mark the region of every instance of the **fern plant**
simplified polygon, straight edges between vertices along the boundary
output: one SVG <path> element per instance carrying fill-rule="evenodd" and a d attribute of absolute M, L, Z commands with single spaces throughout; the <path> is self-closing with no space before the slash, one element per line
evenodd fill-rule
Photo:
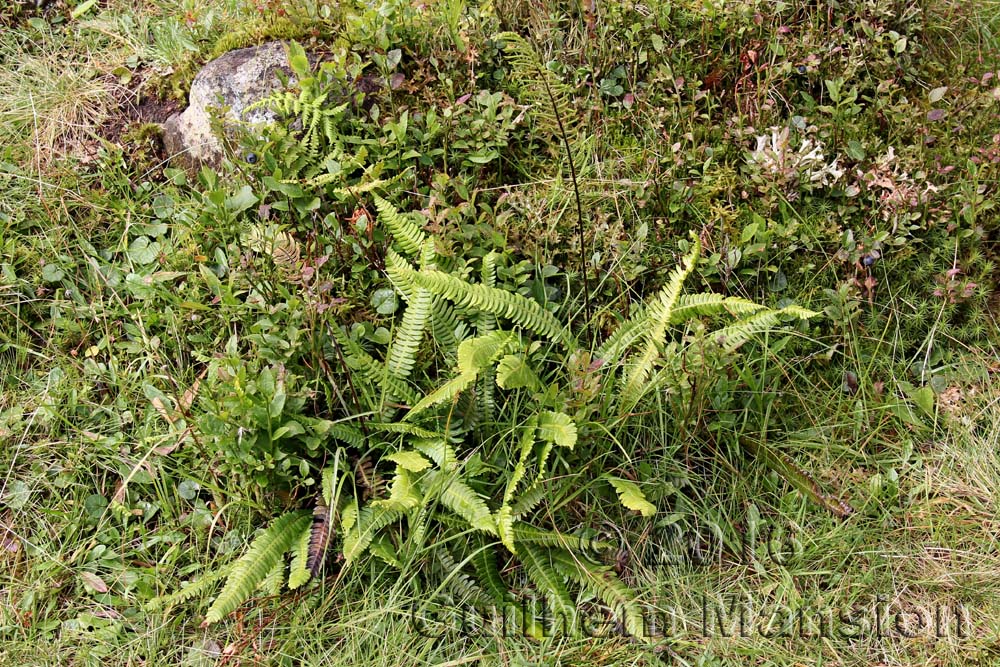
<path fill-rule="evenodd" d="M 329 357 L 343 362 L 353 388 L 354 411 L 329 432 L 341 443 L 323 474 L 323 491 L 312 513 L 296 509 L 275 520 L 236 564 L 205 619 L 208 624 L 224 618 L 258 589 L 284 583 L 298 589 L 320 572 L 328 550 L 336 551 L 343 572 L 372 557 L 392 568 L 404 571 L 431 554 L 457 596 L 509 604 L 511 585 L 502 573 L 515 563 L 550 605 L 572 623 L 575 590 L 622 612 L 624 628 L 639 635 L 643 611 L 634 594 L 605 566 L 592 560 L 593 549 L 607 546 L 564 533 L 540 521 L 535 510 L 552 490 L 552 463 L 570 461 L 595 411 L 624 422 L 649 394 L 675 379 L 693 359 L 676 334 L 687 321 L 724 315 L 732 321 L 712 334 L 713 344 L 730 353 L 758 333 L 788 319 L 809 319 L 815 313 L 793 306 L 774 310 L 740 298 L 681 292 L 701 252 L 698 239 L 666 285 L 593 350 L 582 349 L 554 310 L 534 300 L 496 285 L 497 254 L 483 258 L 478 282 L 465 267 L 438 255 L 433 242 L 412 217 L 373 194 L 379 222 L 395 245 L 386 250 L 386 273 L 405 305 L 385 349 L 371 349 L 336 324 L 329 327 Z M 388 476 L 386 492 L 365 495 L 352 481 L 347 451 L 365 441 L 377 442 L 375 467 Z M 590 355 L 596 361 L 601 389 L 590 396 L 591 405 L 581 405 L 572 387 L 573 360 Z M 604 476 L 625 507 L 649 517 L 655 511 L 638 486 L 622 478 Z M 525 630 L 539 631 L 534 618 L 521 618 Z M 463 544 L 455 553 L 442 551 L 441 544 Z"/>

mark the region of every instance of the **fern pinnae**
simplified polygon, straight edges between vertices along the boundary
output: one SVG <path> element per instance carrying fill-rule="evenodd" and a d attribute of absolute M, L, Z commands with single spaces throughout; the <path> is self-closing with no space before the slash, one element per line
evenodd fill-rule
<path fill-rule="evenodd" d="M 756 313 L 735 323 L 713 332 L 712 336 L 722 347 L 726 352 L 733 352 L 747 341 L 758 334 L 772 329 L 780 322 L 783 317 L 792 317 L 800 319 L 808 319 L 818 314 L 796 306 L 789 306 L 778 310 L 764 310 Z"/>
<path fill-rule="evenodd" d="M 517 499 L 511 506 L 511 510 L 512 514 L 515 519 L 523 518 L 540 505 L 549 496 L 549 491 L 542 482 L 537 482 L 529 487 L 519 495 Z"/>
<path fill-rule="evenodd" d="M 292 553 L 292 561 L 289 569 L 288 582 L 288 588 L 293 591 L 305 584 L 313 575 L 308 566 L 311 539 L 313 534 L 313 529 L 316 521 L 314 509 L 313 524 L 303 531 L 298 539 L 291 549 Z"/>
<path fill-rule="evenodd" d="M 294 511 L 285 514 L 278 518 L 260 535 L 254 540 L 247 551 L 235 564 L 224 587 L 207 612 L 203 625 L 209 625 L 219 621 L 247 600 L 260 583 L 272 572 L 310 523 L 310 513 L 299 511 Z"/>
<path fill-rule="evenodd" d="M 343 545 L 344 564 L 345 568 L 349 566 L 366 551 L 369 545 L 379 531 L 386 526 L 398 520 L 403 516 L 403 512 L 397 508 L 384 505 L 370 505 L 361 509 L 358 514 L 358 518 L 352 530 L 344 536 Z"/>
<path fill-rule="evenodd" d="M 236 563 L 229 563 L 188 583 L 175 592 L 150 599 L 145 605 L 146 610 L 155 611 L 183 603 L 197 596 L 201 596 L 212 588 L 220 581 L 228 577 Z"/>

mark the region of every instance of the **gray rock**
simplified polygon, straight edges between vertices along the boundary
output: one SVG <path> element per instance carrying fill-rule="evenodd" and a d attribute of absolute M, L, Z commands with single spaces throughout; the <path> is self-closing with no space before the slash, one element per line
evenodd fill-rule
<path fill-rule="evenodd" d="M 284 71 L 292 81 L 285 44 L 281 42 L 270 42 L 263 45 L 231 51 L 205 65 L 193 80 L 189 96 L 190 105 L 184 112 L 168 118 L 163 125 L 163 140 L 168 156 L 186 166 L 205 164 L 217 166 L 223 157 L 223 140 L 212 128 L 212 110 L 227 109 L 222 125 L 241 122 L 252 126 L 273 122 L 276 114 L 268 108 L 260 107 L 247 111 L 248 107 L 282 87 L 277 71 Z"/>

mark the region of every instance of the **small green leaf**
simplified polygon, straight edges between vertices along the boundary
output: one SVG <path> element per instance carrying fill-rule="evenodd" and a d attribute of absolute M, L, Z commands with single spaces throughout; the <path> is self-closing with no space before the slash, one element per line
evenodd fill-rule
<path fill-rule="evenodd" d="M 382 315 L 390 315 L 396 312 L 398 308 L 398 301 L 394 290 L 387 288 L 382 288 L 374 292 L 371 299 L 371 306 L 375 308 L 376 312 Z"/>
<path fill-rule="evenodd" d="M 60 281 L 65 277 L 65 273 L 57 264 L 45 264 L 42 268 L 42 272 L 41 272 L 43 281 L 50 283 L 55 283 Z"/>
<path fill-rule="evenodd" d="M 129 259 L 134 262 L 141 265 L 147 265 L 153 263 L 156 259 L 160 252 L 161 246 L 159 242 L 151 241 L 148 237 L 140 236 L 133 240 L 129 247 L 128 252 Z"/>
<path fill-rule="evenodd" d="M 496 382 L 502 389 L 512 389 L 524 387 L 534 390 L 538 389 L 541 384 L 536 374 L 520 355 L 507 355 L 502 358 L 497 367 Z"/>
<path fill-rule="evenodd" d="M 623 506 L 631 510 L 638 511 L 643 517 L 652 517 L 656 512 L 656 507 L 646 499 L 640 488 L 634 482 L 616 477 L 607 476 L 608 480 L 618 493 Z"/>
<path fill-rule="evenodd" d="M 97 4 L 97 0 L 85 0 L 84 2 L 76 6 L 70 15 L 72 19 L 76 20 L 88 12 Z"/>
<path fill-rule="evenodd" d="M 926 414 L 932 418 L 934 415 L 934 393 L 930 386 L 925 386 L 912 392 L 911 397 L 915 404 Z"/>

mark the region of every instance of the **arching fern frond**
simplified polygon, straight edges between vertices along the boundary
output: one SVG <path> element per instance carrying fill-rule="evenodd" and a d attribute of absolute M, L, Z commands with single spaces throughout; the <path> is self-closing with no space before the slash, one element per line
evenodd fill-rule
<path fill-rule="evenodd" d="M 471 527 L 492 535 L 497 535 L 496 526 L 490 509 L 480 495 L 458 477 L 450 476 L 439 471 L 430 471 L 425 476 L 425 495 L 437 495 L 442 505 L 467 521 Z"/>
<path fill-rule="evenodd" d="M 480 284 L 474 284 L 442 272 L 425 270 L 415 273 L 413 279 L 416 284 L 464 308 L 486 312 L 507 319 L 517 326 L 530 330 L 551 340 L 564 343 L 570 342 L 565 327 L 555 317 L 536 302 L 518 294 Z"/>
<path fill-rule="evenodd" d="M 520 560 L 528 577 L 545 597 L 556 621 L 562 620 L 564 629 L 571 630 L 575 625 L 576 621 L 574 604 L 565 586 L 563 579 L 565 575 L 557 570 L 554 566 L 550 556 L 549 550 L 530 544 L 524 544 L 519 555 Z"/>
<path fill-rule="evenodd" d="M 624 626 L 629 635 L 639 638 L 647 637 L 643 609 L 636 601 L 634 593 L 607 567 L 595 565 L 578 556 L 563 549 L 552 549 L 549 553 L 554 568 L 603 601 L 613 613 L 621 613 Z"/>
<path fill-rule="evenodd" d="M 763 311 L 714 332 L 710 335 L 728 352 L 734 351 L 749 339 L 764 331 L 774 328 L 785 317 L 808 319 L 817 315 L 818 313 L 797 306 L 791 305 L 781 309 Z"/>
<path fill-rule="evenodd" d="M 309 513 L 302 511 L 295 511 L 284 514 L 277 519 L 260 535 L 255 539 L 246 553 L 236 562 L 223 589 L 213 603 L 206 615 L 204 624 L 208 625 L 217 622 L 229 614 L 246 601 L 257 587 L 274 569 L 282 560 L 285 554 L 308 527 L 311 520 Z"/>

